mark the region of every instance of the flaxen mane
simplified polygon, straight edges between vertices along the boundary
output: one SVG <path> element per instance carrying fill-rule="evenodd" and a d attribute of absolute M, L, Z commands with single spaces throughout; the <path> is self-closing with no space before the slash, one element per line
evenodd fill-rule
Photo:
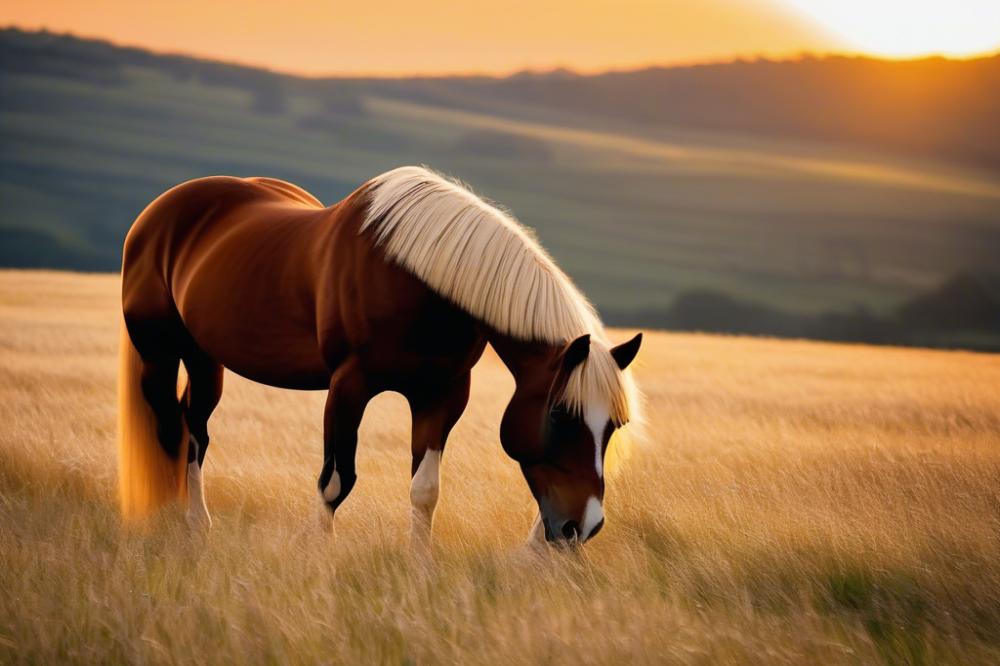
<path fill-rule="evenodd" d="M 591 334 L 591 350 L 587 360 L 572 372 L 563 398 L 569 409 L 582 414 L 589 405 L 606 405 L 612 420 L 619 426 L 635 419 L 637 407 L 636 390 L 629 372 L 621 372 L 611 355 L 602 324 L 593 307 L 527 230 L 509 215 L 479 198 L 465 187 L 422 167 L 401 167 L 376 177 L 370 183 L 370 203 L 361 232 L 369 231 L 388 256 L 425 282 L 429 287 L 500 332 L 522 340 L 564 344 L 583 334 Z"/>

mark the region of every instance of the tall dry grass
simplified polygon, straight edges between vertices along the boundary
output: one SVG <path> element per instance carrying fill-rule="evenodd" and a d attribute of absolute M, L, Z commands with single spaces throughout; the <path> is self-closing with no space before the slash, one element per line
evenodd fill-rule
<path fill-rule="evenodd" d="M 493 357 L 476 370 L 471 406 L 451 436 L 435 525 L 436 561 L 430 567 L 408 558 L 408 413 L 401 397 L 382 396 L 371 405 L 362 428 L 358 487 L 339 513 L 333 539 L 314 529 L 315 477 L 320 469 L 322 394 L 273 390 L 228 375 L 206 465 L 207 495 L 216 525 L 206 539 L 189 535 L 177 512 L 162 514 L 146 532 L 123 530 L 115 509 L 114 464 L 117 277 L 3 271 L 0 284 L 0 662 L 323 663 L 703 663 L 730 661 L 771 663 L 996 662 L 1000 659 L 1000 357 L 987 355 L 690 335 L 650 334 L 640 355 L 638 374 L 649 400 L 649 438 L 609 480 L 606 530 L 580 553 L 534 557 L 516 550 L 534 514 L 525 485 L 497 442 L 498 419 L 513 382 Z"/>

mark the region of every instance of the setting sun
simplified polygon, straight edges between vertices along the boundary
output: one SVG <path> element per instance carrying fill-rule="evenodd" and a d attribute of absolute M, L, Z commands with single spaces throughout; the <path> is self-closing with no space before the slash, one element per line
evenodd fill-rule
<path fill-rule="evenodd" d="M 890 57 L 911 57 L 927 55 L 970 56 L 1000 48 L 1000 2 L 991 0 L 786 0 L 793 6 L 848 41 L 858 50 L 875 55 Z"/>

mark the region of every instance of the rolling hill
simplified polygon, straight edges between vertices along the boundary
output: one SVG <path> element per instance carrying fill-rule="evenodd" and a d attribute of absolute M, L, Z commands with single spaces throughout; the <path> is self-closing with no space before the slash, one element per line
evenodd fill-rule
<path fill-rule="evenodd" d="M 834 58 L 657 69 L 590 76 L 526 73 L 506 78 L 308 79 L 228 64 L 151 53 L 78 38 L 13 30 L 0 31 L 0 266 L 116 270 L 123 234 L 147 202 L 175 183 L 209 174 L 266 175 L 292 180 L 332 204 L 371 176 L 403 163 L 422 163 L 459 176 L 535 228 L 541 240 L 611 321 L 689 328 L 724 325 L 724 330 L 991 348 L 1000 344 L 995 265 L 1000 249 L 1000 144 L 997 127 L 1000 58 L 904 63 Z M 903 312 L 967 274 L 988 302 L 982 317 L 960 329 L 914 327 L 927 316 L 904 318 Z M 691 301 L 713 316 L 689 317 Z"/>

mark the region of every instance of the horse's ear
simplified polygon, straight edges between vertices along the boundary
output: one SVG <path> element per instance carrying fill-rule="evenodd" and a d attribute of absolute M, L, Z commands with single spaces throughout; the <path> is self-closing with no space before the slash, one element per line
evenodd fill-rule
<path fill-rule="evenodd" d="M 630 340 L 612 348 L 610 352 L 620 369 L 623 370 L 629 366 L 636 356 L 642 341 L 642 333 L 640 332 Z"/>
<path fill-rule="evenodd" d="M 584 334 L 571 342 L 565 349 L 562 355 L 562 370 L 567 373 L 571 371 L 575 368 L 587 358 L 590 348 L 590 334 Z"/>

